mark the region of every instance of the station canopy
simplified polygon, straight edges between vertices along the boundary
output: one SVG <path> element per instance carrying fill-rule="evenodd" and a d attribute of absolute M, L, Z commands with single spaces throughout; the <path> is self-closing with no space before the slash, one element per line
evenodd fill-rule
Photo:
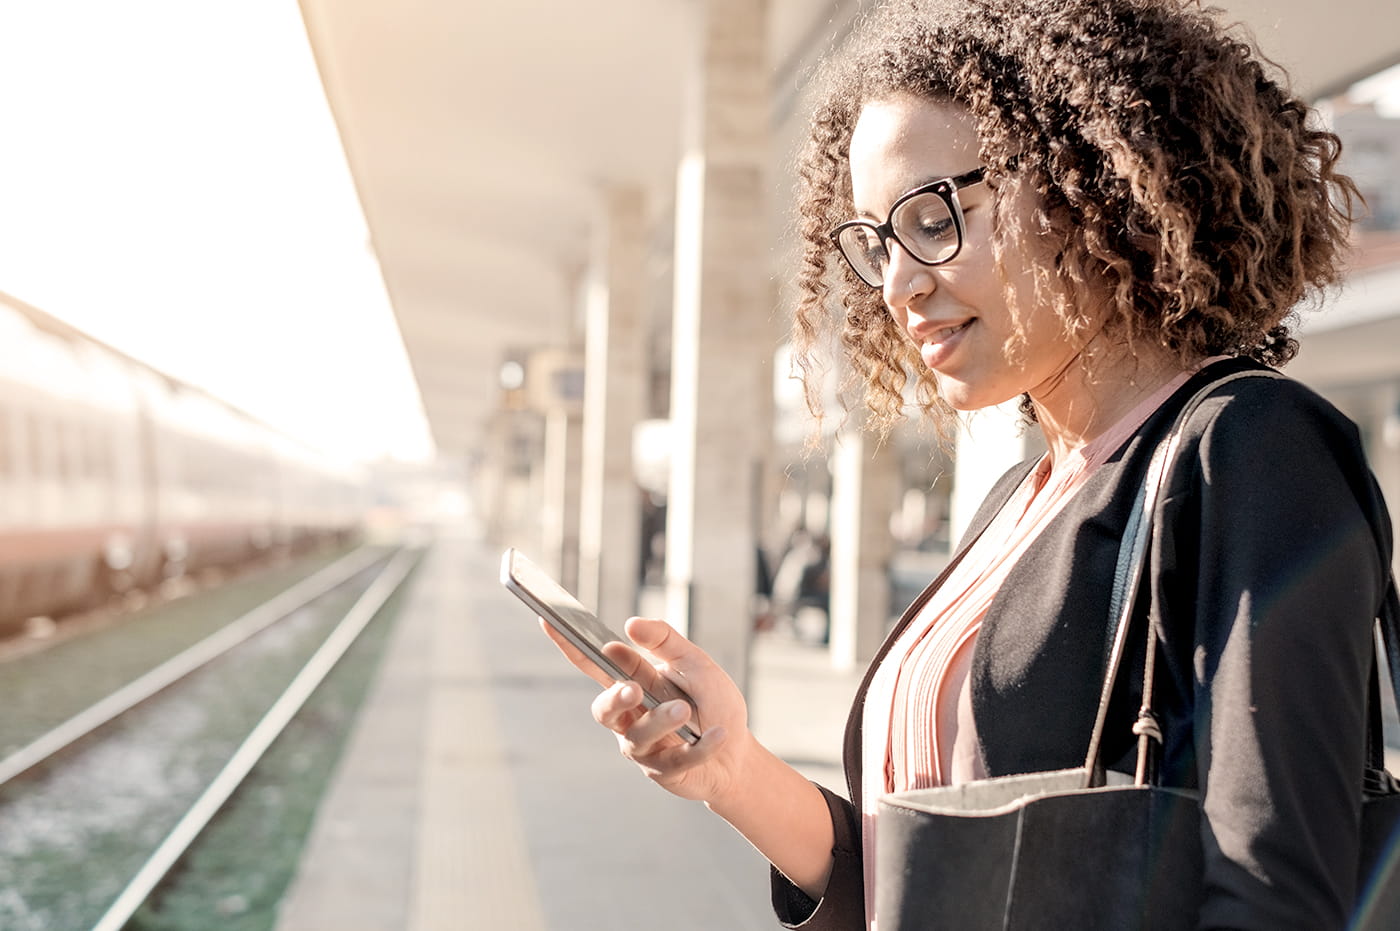
<path fill-rule="evenodd" d="M 703 0 L 500 0 L 489 2 L 430 0 L 395 5 L 374 0 L 300 0 L 314 52 L 368 222 L 374 246 L 439 450 L 449 457 L 469 454 L 500 398 L 500 369 L 510 353 L 525 347 L 563 346 L 569 335 L 600 185 L 640 185 L 664 208 L 675 182 L 687 65 Z M 1229 0 L 1219 5 L 1248 26 L 1267 55 L 1289 70 L 1302 94 L 1325 96 L 1400 59 L 1400 5 L 1386 0 Z M 786 165 L 803 116 L 797 98 L 803 75 L 820 51 L 848 30 L 864 0 L 770 0 L 769 54 L 773 72 L 773 229 L 778 232 L 791 182 Z"/>

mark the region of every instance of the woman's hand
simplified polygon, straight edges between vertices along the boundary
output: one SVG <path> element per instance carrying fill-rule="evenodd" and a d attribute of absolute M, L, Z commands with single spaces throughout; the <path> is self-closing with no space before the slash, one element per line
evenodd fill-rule
<path fill-rule="evenodd" d="M 639 650 L 622 643 L 610 643 L 604 648 L 608 656 L 630 679 L 617 682 L 542 620 L 541 628 L 574 665 L 606 687 L 592 703 L 593 718 L 616 734 L 622 754 L 636 763 L 653 781 L 682 798 L 715 803 L 744 783 L 740 774 L 754 743 L 747 727 L 747 708 L 742 694 L 729 676 L 703 651 L 663 621 L 633 617 L 623 629 Z M 677 687 L 689 695 L 694 707 L 682 697 L 670 698 L 648 711 L 642 702 L 642 688 L 661 699 L 674 694 Z M 675 732 L 684 723 L 702 735 L 699 742 L 691 746 Z"/>
<path fill-rule="evenodd" d="M 821 898 L 833 864 L 834 827 L 820 789 L 757 742 L 747 727 L 747 705 L 735 682 L 703 651 L 660 620 L 631 618 L 623 629 L 639 650 L 625 644 L 611 642 L 603 649 L 630 679 L 618 683 L 542 620 L 541 626 L 568 659 L 606 688 L 592 703 L 593 717 L 616 734 L 620 750 L 658 784 L 682 798 L 703 801 L 741 833 L 777 867 L 811 897 Z M 680 698 L 665 700 L 649 711 L 644 707 L 640 685 L 659 698 L 672 686 L 685 690 L 696 706 Z M 702 735 L 698 744 L 687 744 L 675 731 L 684 722 Z"/>

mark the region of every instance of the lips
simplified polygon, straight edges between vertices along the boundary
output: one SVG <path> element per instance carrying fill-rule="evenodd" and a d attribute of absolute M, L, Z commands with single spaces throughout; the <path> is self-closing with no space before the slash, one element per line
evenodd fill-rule
<path fill-rule="evenodd" d="M 920 348 L 922 361 L 930 368 L 937 368 L 948 359 L 964 339 L 969 328 L 977 321 L 975 317 L 957 325 L 936 330 L 926 338 Z"/>

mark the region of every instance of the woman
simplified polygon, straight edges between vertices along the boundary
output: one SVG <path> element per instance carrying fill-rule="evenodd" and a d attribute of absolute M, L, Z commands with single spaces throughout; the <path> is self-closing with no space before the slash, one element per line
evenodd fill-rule
<path fill-rule="evenodd" d="M 802 300 L 794 325 L 800 366 L 810 376 L 829 324 L 835 326 L 877 428 L 899 419 L 910 378 L 921 413 L 947 429 L 954 413 L 1017 399 L 1047 440 L 1045 457 L 1012 470 L 991 492 L 963 542 L 958 563 L 907 610 L 868 672 L 851 715 L 845 750 L 850 802 L 809 784 L 752 738 L 739 692 L 706 655 L 659 620 L 631 619 L 626 632 L 695 698 L 703 740 L 687 747 L 672 732 L 693 713 L 683 701 L 645 712 L 635 683 L 612 684 L 594 703 L 594 714 L 649 776 L 676 795 L 702 800 L 739 830 L 774 864 L 774 905 L 786 925 L 818 929 L 873 927 L 875 801 L 882 792 L 1082 765 L 1098 702 L 1112 574 L 1124 523 L 1152 452 L 1195 389 L 1223 374 L 1285 364 L 1297 349 L 1287 327 L 1295 304 L 1338 276 L 1355 187 L 1335 170 L 1339 140 L 1308 124 L 1309 114 L 1210 13 L 1174 0 L 894 0 L 873 13 L 821 78 L 822 94 L 801 166 Z M 1354 427 L 1317 395 L 1286 379 L 1252 377 L 1222 386 L 1187 421 L 1179 464 L 1169 477 L 1146 589 L 1165 619 L 1154 698 L 1165 736 L 1162 782 L 1201 790 L 1206 891 L 1201 928 L 1340 928 L 1353 906 L 1371 631 L 1390 571 L 1390 526 Z M 1118 680 L 1103 759 L 1131 773 L 1141 659 Z M 618 645 L 617 656 L 643 685 L 655 674 L 639 653 Z"/>

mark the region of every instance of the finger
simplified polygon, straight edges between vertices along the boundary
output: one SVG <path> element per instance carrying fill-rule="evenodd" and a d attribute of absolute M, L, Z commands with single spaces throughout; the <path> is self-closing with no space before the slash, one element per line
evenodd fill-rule
<path fill-rule="evenodd" d="M 555 629 L 545 619 L 539 618 L 539 624 L 545 634 L 574 666 L 605 687 L 610 686 L 614 683 L 614 679 L 576 646 Z"/>
<path fill-rule="evenodd" d="M 660 701 L 671 699 L 682 699 L 692 701 L 685 689 L 671 680 L 664 672 L 653 665 L 652 661 L 628 645 L 616 641 L 605 645 L 603 649 L 608 658 L 623 671 L 626 677 L 637 683 L 650 694 Z"/>
<path fill-rule="evenodd" d="M 632 728 L 644 712 L 641 691 L 635 683 L 627 682 L 618 682 L 597 695 L 591 704 L 591 712 L 598 723 L 622 735 Z"/>
<path fill-rule="evenodd" d="M 700 672 L 717 668 L 707 653 L 686 638 L 663 620 L 637 617 L 630 619 L 623 628 L 636 645 L 663 663 L 682 678 L 688 678 Z"/>
<path fill-rule="evenodd" d="M 629 678 L 644 678 L 654 673 L 654 665 L 647 657 L 642 655 L 637 649 L 628 644 L 618 641 L 611 641 L 603 645 L 602 652 Z"/>
<path fill-rule="evenodd" d="M 629 755 L 646 756 L 665 746 L 674 746 L 677 740 L 685 742 L 676 731 L 692 721 L 693 710 L 689 703 L 683 700 L 673 700 L 664 702 L 636 717 L 634 722 L 626 730 L 625 736 L 631 744 Z"/>
<path fill-rule="evenodd" d="M 696 744 L 688 744 L 676 736 L 675 741 L 657 749 L 652 753 L 631 757 L 642 769 L 648 777 L 659 782 L 673 781 L 678 776 L 709 761 L 726 743 L 728 731 L 723 727 L 715 727 L 704 733 Z"/>

